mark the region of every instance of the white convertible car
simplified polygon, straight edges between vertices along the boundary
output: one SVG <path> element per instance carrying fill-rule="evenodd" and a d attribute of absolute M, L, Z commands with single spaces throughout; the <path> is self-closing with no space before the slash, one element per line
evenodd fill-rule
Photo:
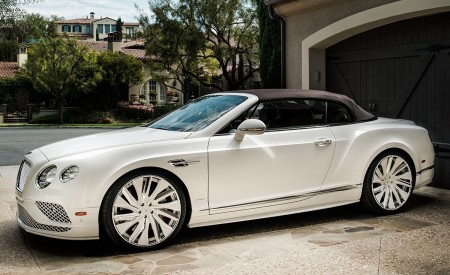
<path fill-rule="evenodd" d="M 18 224 L 28 232 L 54 238 L 77 240 L 96 239 L 103 236 L 122 248 L 134 250 L 147 250 L 160 248 L 172 242 L 183 226 L 196 227 L 290 214 L 360 202 L 372 211 L 381 214 L 395 213 L 404 209 L 410 200 L 413 190 L 431 182 L 434 172 L 434 150 L 427 131 L 410 121 L 374 117 L 345 96 L 321 91 L 291 90 L 250 90 L 214 94 L 201 97 L 144 127 L 138 127 L 71 139 L 36 149 L 26 155 L 20 167 L 17 179 Z"/>

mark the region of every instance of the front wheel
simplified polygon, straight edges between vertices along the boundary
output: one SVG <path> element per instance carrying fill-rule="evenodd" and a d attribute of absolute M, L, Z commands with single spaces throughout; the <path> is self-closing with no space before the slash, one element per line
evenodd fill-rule
<path fill-rule="evenodd" d="M 115 182 L 106 194 L 101 210 L 101 221 L 105 235 L 122 249 L 138 251 L 158 249 L 167 245 L 175 238 L 183 225 L 186 215 L 186 201 L 185 196 L 177 180 L 170 176 L 163 173 L 148 171 L 140 171 L 128 175 Z"/>
<path fill-rule="evenodd" d="M 375 158 L 369 168 L 365 177 L 361 201 L 370 210 L 378 214 L 392 214 L 402 211 L 409 201 L 414 188 L 416 176 L 414 166 L 409 157 L 404 152 L 384 152 Z"/>

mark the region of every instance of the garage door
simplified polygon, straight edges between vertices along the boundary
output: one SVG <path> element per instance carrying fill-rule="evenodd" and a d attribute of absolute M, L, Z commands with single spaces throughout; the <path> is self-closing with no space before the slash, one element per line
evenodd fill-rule
<path fill-rule="evenodd" d="M 450 189 L 450 12 L 407 20 L 383 26 L 355 36 L 341 42 L 327 49 L 327 90 L 348 95 L 363 107 L 379 116 L 412 120 L 428 129 L 438 154 L 436 161 L 436 175 L 433 185 Z"/>

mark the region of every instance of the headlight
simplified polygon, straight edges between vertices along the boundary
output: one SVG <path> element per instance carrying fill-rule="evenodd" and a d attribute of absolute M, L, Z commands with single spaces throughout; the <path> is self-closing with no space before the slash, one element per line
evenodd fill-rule
<path fill-rule="evenodd" d="M 68 181 L 72 180 L 77 176 L 79 171 L 79 167 L 74 165 L 66 168 L 61 172 L 60 177 L 60 181 L 64 183 L 68 182 Z"/>
<path fill-rule="evenodd" d="M 42 189 L 46 188 L 47 186 L 51 184 L 56 175 L 57 169 L 58 168 L 54 165 L 51 166 L 47 167 L 40 172 L 36 180 L 36 184 L 37 188 Z"/>

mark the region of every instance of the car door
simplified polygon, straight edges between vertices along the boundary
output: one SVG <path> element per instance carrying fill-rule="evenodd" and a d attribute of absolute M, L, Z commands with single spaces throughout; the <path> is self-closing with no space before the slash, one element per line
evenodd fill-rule
<path fill-rule="evenodd" d="M 242 141 L 237 141 L 232 134 L 219 135 L 211 137 L 208 148 L 209 174 L 209 204 L 211 213 L 250 209 L 258 203 L 258 207 L 264 206 L 265 201 L 268 205 L 275 201 L 280 202 L 287 201 L 297 196 L 301 197 L 306 194 L 319 191 L 329 168 L 334 150 L 334 137 L 329 128 L 324 126 L 325 111 L 317 113 L 310 113 L 307 118 L 301 117 L 305 108 L 313 109 L 314 102 L 310 100 L 306 102 L 307 106 L 297 100 L 286 102 L 267 102 L 260 104 L 251 117 L 261 119 L 268 127 L 266 133 L 256 136 L 245 136 Z"/>

